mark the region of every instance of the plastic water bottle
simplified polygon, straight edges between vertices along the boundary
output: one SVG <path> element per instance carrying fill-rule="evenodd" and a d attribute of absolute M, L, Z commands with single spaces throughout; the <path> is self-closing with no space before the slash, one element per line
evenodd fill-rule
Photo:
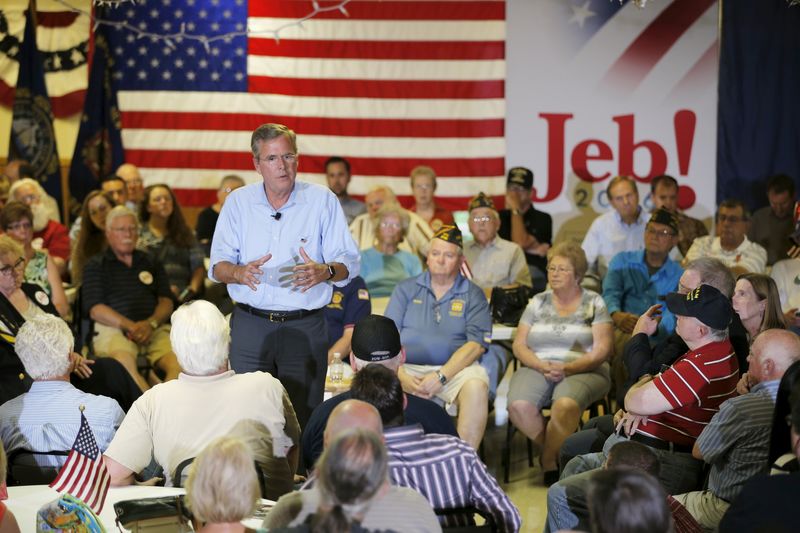
<path fill-rule="evenodd" d="M 341 354 L 335 351 L 333 360 L 330 366 L 330 382 L 337 384 L 343 382 L 344 369 L 344 365 L 342 361 Z"/>

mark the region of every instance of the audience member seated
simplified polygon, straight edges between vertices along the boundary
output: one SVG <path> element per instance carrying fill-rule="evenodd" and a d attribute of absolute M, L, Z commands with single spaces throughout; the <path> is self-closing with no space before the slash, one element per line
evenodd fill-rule
<path fill-rule="evenodd" d="M 616 444 L 610 449 L 602 470 L 596 471 L 591 480 L 586 480 L 589 489 L 596 478 L 599 482 L 593 486 L 602 484 L 610 472 L 631 471 L 641 472 L 652 477 L 659 491 L 663 491 L 656 479 L 660 471 L 660 463 L 658 457 L 647 447 L 637 442 L 631 441 L 624 441 Z M 601 524 L 594 523 L 600 521 L 609 527 L 611 516 L 605 516 L 605 512 L 597 507 L 597 502 L 589 495 L 588 507 L 571 506 L 571 511 L 575 513 L 579 520 L 577 528 L 594 530 Z M 665 496 L 677 533 L 701 533 L 701 528 L 694 519 L 682 505 L 669 495 Z M 618 519 L 611 531 L 620 531 L 619 527 L 626 527 Z M 557 515 L 558 509 L 548 507 L 548 516 Z M 605 502 L 612 507 L 618 512 L 614 502 Z M 635 519 L 641 520 L 642 516 Z"/>
<path fill-rule="evenodd" d="M 670 293 L 666 299 L 667 306 L 677 317 L 676 331 L 690 349 L 675 364 L 654 377 L 646 375 L 629 390 L 625 398 L 627 412 L 619 413 L 618 434 L 611 435 L 606 441 L 602 452 L 575 457 L 566 465 L 560 481 L 552 486 L 548 495 L 549 508 L 557 507 L 560 511 L 551 523 L 551 529 L 568 529 L 577 526 L 577 517 L 569 511 L 572 506 L 580 507 L 586 501 L 585 483 L 602 464 L 609 449 L 618 442 L 629 439 L 645 444 L 659 457 L 661 464 L 659 478 L 668 494 L 679 494 L 699 489 L 704 464 L 691 454 L 696 439 L 724 401 L 735 396 L 739 375 L 737 361 L 727 335 L 727 328 L 733 313 L 728 298 L 712 286 L 704 284 L 686 294 Z"/>
<path fill-rule="evenodd" d="M 163 470 L 167 486 L 173 484 L 174 469 L 183 461 L 196 456 L 213 439 L 224 435 L 241 438 L 246 443 L 266 476 L 266 498 L 275 499 L 291 490 L 297 465 L 299 428 L 294 411 L 285 390 L 278 380 L 263 372 L 236 374 L 228 368 L 230 329 L 227 321 L 213 304 L 200 300 L 183 305 L 173 314 L 170 338 L 182 369 L 179 378 L 152 388 L 135 402 L 105 454 L 105 458 L 113 486 L 133 484 L 135 474 L 142 472 L 154 458 Z"/>
<path fill-rule="evenodd" d="M 247 445 L 238 438 L 224 436 L 211 441 L 199 454 L 189 468 L 189 474 L 186 484 L 186 503 L 195 520 L 202 525 L 197 531 L 201 533 L 211 533 L 220 531 L 242 533 L 262 533 L 261 529 L 255 531 L 245 528 L 241 521 L 253 515 L 256 510 L 261 495 L 259 481 L 255 470 L 253 457 Z"/>
<path fill-rule="evenodd" d="M 790 397 L 791 392 L 800 381 L 800 361 L 795 361 L 784 373 L 779 385 L 775 401 L 771 431 L 768 461 L 770 465 L 770 474 L 781 474 L 800 471 L 800 465 L 794 451 L 790 447 L 790 428 L 786 421 L 791 414 Z M 740 385 L 748 383 L 743 377 L 740 381 Z"/>
<path fill-rule="evenodd" d="M 423 220 L 427 222 L 433 231 L 437 231 L 444 225 L 454 225 L 455 223 L 451 212 L 442 208 L 435 203 L 434 196 L 437 187 L 435 171 L 430 166 L 420 165 L 411 170 L 410 177 L 410 182 L 414 203 L 410 210 L 420 216 Z"/>
<path fill-rule="evenodd" d="M 639 196 L 636 183 L 630 176 L 617 176 L 610 181 L 607 190 L 608 199 L 613 209 L 601 215 L 593 221 L 583 241 L 582 246 L 586 254 L 590 272 L 597 276 L 599 280 L 603 280 L 606 274 L 608 262 L 620 252 L 638 250 L 643 248 L 645 227 L 647 220 L 647 215 L 639 205 Z"/>
<path fill-rule="evenodd" d="M 16 179 L 10 179 L 10 185 L 12 186 L 19 181 L 27 179 L 32 181 L 39 186 L 39 190 L 41 195 L 41 201 L 47 214 L 47 218 L 61 223 L 61 211 L 58 200 L 46 193 L 42 187 L 35 173 L 33 166 L 24 161 L 23 163 L 17 167 L 17 174 Z"/>
<path fill-rule="evenodd" d="M 337 352 L 345 360 L 351 351 L 351 343 L 354 325 L 372 312 L 370 294 L 362 277 L 357 275 L 345 287 L 336 287 L 334 284 L 331 302 L 323 309 L 328 330 L 328 365 L 332 362 Z"/>
<path fill-rule="evenodd" d="M 746 235 L 750 222 L 750 216 L 749 212 L 741 201 L 734 199 L 728 199 L 719 204 L 716 217 L 716 237 L 706 236 L 697 238 L 687 253 L 684 262 L 689 262 L 700 257 L 710 257 L 718 259 L 731 269 L 734 275 L 751 272 L 764 273 L 766 268 L 767 252 L 762 246 L 749 240 Z"/>
<path fill-rule="evenodd" d="M 128 200 L 129 196 L 125 180 L 116 174 L 112 174 L 101 180 L 101 189 L 112 201 L 115 207 L 121 205 L 128 206 Z"/>
<path fill-rule="evenodd" d="M 39 286 L 23 282 L 22 269 L 24 262 L 22 258 L 23 251 L 20 245 L 8 236 L 0 236 L 0 404 L 28 391 L 32 384 L 32 379 L 26 372 L 24 366 L 14 351 L 14 342 L 19 329 L 27 320 L 46 313 L 58 317 L 56 309 Z M 123 410 L 127 411 L 135 399 L 141 395 L 141 391 L 122 366 L 112 360 L 92 361 L 88 370 L 82 358 L 78 356 L 79 363 L 74 366 L 72 384 L 84 392 L 111 397 L 117 401 Z"/>
<path fill-rule="evenodd" d="M 779 261 L 773 265 L 770 274 L 776 285 L 780 299 L 785 322 L 788 328 L 795 332 L 800 334 L 800 290 L 800 283 L 795 283 L 795 279 L 800 280 L 800 258 L 791 258 Z"/>
<path fill-rule="evenodd" d="M 749 371 L 742 379 L 742 384 L 749 392 L 724 402 L 700 435 L 694 445 L 693 455 L 711 465 L 708 489 L 677 495 L 676 499 L 683 504 L 703 528 L 716 530 L 729 504 L 738 494 L 750 478 L 769 471 L 768 454 L 771 428 L 776 395 L 780 380 L 787 369 L 794 361 L 800 360 L 800 339 L 793 333 L 778 329 L 771 329 L 759 334 L 752 346 Z"/>
<path fill-rule="evenodd" d="M 365 197 L 367 212 L 357 216 L 349 226 L 350 231 L 360 250 L 372 248 L 375 242 L 377 219 L 377 213 L 384 204 L 399 204 L 393 191 L 387 186 L 379 185 L 370 190 Z M 427 255 L 429 243 L 434 233 L 426 222 L 414 212 L 408 212 L 409 218 L 408 230 L 404 241 L 398 245 L 400 249 L 413 253 L 424 259 Z"/>
<path fill-rule="evenodd" d="M 779 174 L 769 178 L 767 182 L 767 197 L 770 204 L 755 211 L 747 234 L 749 240 L 762 246 L 767 251 L 767 265 L 772 265 L 786 257 L 791 244 L 789 237 L 794 231 L 795 184 L 792 178 L 784 174 Z"/>
<path fill-rule="evenodd" d="M 484 290 L 485 294 L 489 296 L 493 287 L 514 285 L 532 288 L 532 281 L 524 253 L 519 245 L 497 236 L 500 225 L 500 218 L 491 198 L 481 192 L 470 200 L 468 208 L 469 215 L 468 224 L 473 240 L 466 243 L 464 249 L 464 256 L 472 274 L 472 281 Z"/>
<path fill-rule="evenodd" d="M 0 533 L 20 533 L 20 530 L 14 514 L 6 507 L 2 500 L 0 500 Z M 5 484 L 7 468 L 7 460 L 2 441 L 0 441 L 0 489 L 5 492 Z"/>
<path fill-rule="evenodd" d="M 338 405 L 351 398 L 359 398 L 366 393 L 362 388 L 378 388 L 383 384 L 373 376 L 373 366 L 384 366 L 396 373 L 405 360 L 405 355 L 400 342 L 400 337 L 394 322 L 388 318 L 376 315 L 371 315 L 358 322 L 353 330 L 352 350 L 350 354 L 350 364 L 356 374 L 350 389 L 327 400 L 315 408 L 303 432 L 302 439 L 302 455 L 305 466 L 310 470 L 323 449 L 323 430 L 332 410 Z M 438 404 L 414 395 L 404 395 L 404 406 L 405 418 L 409 424 L 420 423 L 426 433 L 448 434 L 457 436 L 452 420 Z"/>
<path fill-rule="evenodd" d="M 650 184 L 652 202 L 655 210 L 664 209 L 676 216 L 678 223 L 678 240 L 677 247 L 681 257 L 685 256 L 695 239 L 702 236 L 708 235 L 708 230 L 703 222 L 687 215 L 678 209 L 678 196 L 679 186 L 674 177 L 667 175 L 661 175 L 653 178 Z"/>
<path fill-rule="evenodd" d="M 796 531 L 800 518 L 800 508 L 797 504 L 797 496 L 800 491 L 800 472 L 795 472 L 785 475 L 759 476 L 748 481 L 742 489 L 737 498 L 733 500 L 719 526 L 720 533 L 738 533 L 746 531 L 761 531 L 773 533 L 790 533 Z M 788 421 L 791 425 L 790 440 L 791 451 L 800 459 L 800 387 L 795 386 L 790 397 L 791 415 Z"/>
<path fill-rule="evenodd" d="M 5 165 L 2 178 L 6 179 L 10 185 L 20 179 L 20 174 L 24 172 L 19 171 L 23 165 L 30 167 L 29 163 L 22 159 L 9 159 Z M 33 175 L 32 167 L 30 170 L 23 173 L 27 175 Z"/>
<path fill-rule="evenodd" d="M 645 375 L 655 375 L 662 371 L 662 367 L 671 365 L 689 349 L 682 339 L 674 330 L 666 339 L 652 347 L 648 334 L 655 333 L 663 305 L 657 304 L 649 309 L 638 319 L 631 338 L 625 346 L 623 356 L 627 377 L 619 392 L 623 399 L 629 388 Z M 701 258 L 689 264 L 678 282 L 678 293 L 685 294 L 704 284 L 713 286 L 725 296 L 730 297 L 734 289 L 734 279 L 728 268 L 716 259 Z M 594 417 L 585 424 L 583 430 L 569 436 L 561 448 L 559 462 L 562 469 L 573 456 L 602 451 L 604 442 L 614 431 L 613 415 Z M 742 365 L 749 354 L 749 345 L 744 328 L 735 314 L 729 329 L 729 339 L 734 346 L 741 369 L 747 367 Z M 618 407 L 624 408 L 622 401 Z"/>
<path fill-rule="evenodd" d="M 347 188 L 351 179 L 351 167 L 349 161 L 339 156 L 333 156 L 326 160 L 325 165 L 326 178 L 328 187 L 337 197 L 344 212 L 348 225 L 351 224 L 356 217 L 366 212 L 366 204 L 353 198 L 348 193 Z"/>
<path fill-rule="evenodd" d="M 79 287 L 82 282 L 83 270 L 88 260 L 105 250 L 107 243 L 105 236 L 105 221 L 108 213 L 114 206 L 108 195 L 99 190 L 89 192 L 83 203 L 80 220 L 90 220 L 90 224 L 82 224 L 73 243 L 70 266 L 72 284 Z"/>
<path fill-rule="evenodd" d="M 168 277 L 170 289 L 179 304 L 192 299 L 202 293 L 205 278 L 204 253 L 184 219 L 182 211 L 171 188 L 165 184 L 149 185 L 144 192 L 144 200 L 141 204 L 139 213 L 141 225 L 137 248 L 148 253 L 164 267 Z"/>
<path fill-rule="evenodd" d="M 376 242 L 374 246 L 361 252 L 361 268 L 360 275 L 364 279 L 372 297 L 389 297 L 397 284 L 403 280 L 422 274 L 422 264 L 416 255 L 398 248 L 399 244 L 405 239 L 408 231 L 409 221 L 409 213 L 397 204 L 385 204 L 376 214 L 375 238 Z"/>
<path fill-rule="evenodd" d="M 347 400 L 333 410 L 325 428 L 325 450 L 317 463 L 313 487 L 284 495 L 267 515 L 263 525 L 271 530 L 286 526 L 311 525 L 311 531 L 355 531 L 348 528 L 353 522 L 363 528 L 356 531 L 440 531 L 439 526 L 430 505 L 422 495 L 409 488 L 390 483 L 388 473 L 389 458 L 381 438 L 383 430 L 380 415 L 372 405 L 359 400 Z"/>
<path fill-rule="evenodd" d="M 548 265 L 548 279 L 551 289 L 533 297 L 522 315 L 513 345 L 514 354 L 523 364 L 512 376 L 508 394 L 509 421 L 529 438 L 543 444 L 541 462 L 544 472 L 544 483 L 548 486 L 558 479 L 557 454 L 565 438 L 574 432 L 585 409 L 608 393 L 610 386 L 609 366 L 607 361 L 611 354 L 613 334 L 611 320 L 603 300 L 596 292 L 581 288 L 580 282 L 587 269 L 586 258 L 582 249 L 575 243 L 565 241 L 551 249 Z M 545 420 L 541 410 L 550 407 L 550 422 Z"/>
<path fill-rule="evenodd" d="M 118 167 L 115 174 L 124 180 L 127 197 L 125 200 L 126 205 L 132 210 L 137 211 L 144 200 L 144 183 L 138 168 L 134 165 L 130 163 L 126 163 Z"/>
<path fill-rule="evenodd" d="M 143 391 L 150 387 L 137 368 L 137 356 L 144 351 L 150 364 L 165 375 L 167 380 L 176 378 L 180 370 L 169 342 L 169 327 L 166 323 L 173 309 L 173 302 L 166 274 L 161 264 L 135 248 L 138 236 L 138 224 L 135 214 L 126 207 L 117 205 L 106 217 L 106 238 L 109 245 L 106 251 L 91 258 L 84 269 L 82 293 L 83 313 L 94 321 L 94 350 L 97 355 L 113 357 L 123 365 Z"/>
<path fill-rule="evenodd" d="M 630 338 L 639 316 L 664 299 L 666 294 L 675 290 L 684 270 L 668 256 L 678 241 L 678 229 L 677 218 L 664 208 L 652 213 L 645 230 L 644 250 L 622 252 L 614 256 L 608 266 L 608 271 L 603 281 L 602 294 L 614 324 L 614 357 L 612 361 L 612 373 L 615 384 L 621 385 L 627 379 L 622 356 L 625 345 Z M 656 343 L 670 335 L 675 328 L 675 317 L 669 311 L 662 308 L 660 323 L 651 341 Z M 620 405 L 624 396 L 624 387 L 617 386 L 617 401 Z"/>
<path fill-rule="evenodd" d="M 15 349 L 27 372 L 34 381 L 29 391 L 3 404 L 0 408 L 0 437 L 9 455 L 18 449 L 34 452 L 69 451 L 80 428 L 82 411 L 91 427 L 100 451 L 106 449 L 125 415 L 117 402 L 111 398 L 84 393 L 70 384 L 70 375 L 79 363 L 83 372 L 87 371 L 87 364 L 73 352 L 73 336 L 67 324 L 60 318 L 43 313 L 25 322 L 16 335 Z M 40 466 L 60 466 L 66 460 L 66 456 L 35 455 L 33 460 Z"/>
<path fill-rule="evenodd" d="M 398 373 L 406 392 L 428 399 L 435 397 L 443 401 L 448 409 L 455 404 L 458 408 L 457 434 L 477 450 L 483 436 L 488 413 L 489 375 L 477 361 L 490 345 L 492 325 L 487 299 L 479 287 L 464 278 L 459 271 L 462 261 L 462 234 L 456 226 L 443 226 L 432 239 L 427 259 L 428 271 L 397 284 L 384 314 L 397 324 L 408 359 Z"/>
<path fill-rule="evenodd" d="M 743 324 L 750 344 L 760 332 L 775 328 L 786 329 L 786 325 L 780 305 L 780 300 L 775 282 L 769 277 L 763 274 L 751 274 L 741 274 L 737 279 L 732 301 L 733 309 Z"/>
<path fill-rule="evenodd" d="M 23 246 L 26 263 L 24 271 L 24 281 L 39 286 L 52 301 L 58 312 L 63 318 L 67 317 L 70 311 L 65 292 L 62 284 L 62 280 L 55 262 L 46 251 L 34 249 L 32 243 L 33 239 L 32 222 L 33 215 L 30 208 L 21 202 L 13 201 L 6 205 L 0 213 L 0 225 L 5 233 Z"/>
<path fill-rule="evenodd" d="M 384 436 L 390 459 L 390 475 L 392 484 L 412 488 L 427 498 L 434 509 L 447 509 L 473 507 L 492 516 L 500 532 L 517 532 L 521 525 L 519 512 L 491 475 L 472 447 L 457 437 L 440 434 L 426 434 L 420 424 L 406 425 L 404 415 L 402 386 L 397 376 L 386 367 L 372 365 L 362 371 L 370 371 L 374 379 L 384 383 L 379 387 L 365 388 L 364 392 L 370 392 L 371 396 L 364 395 L 360 398 L 378 408 L 384 428 Z M 443 518 L 445 525 L 464 525 L 461 517 Z"/>
<path fill-rule="evenodd" d="M 9 198 L 27 205 L 32 212 L 33 237 L 35 241 L 34 247 L 46 250 L 52 258 L 58 268 L 59 273 L 63 276 L 67 274 L 67 263 L 70 252 L 70 241 L 67 228 L 58 222 L 58 218 L 48 211 L 43 201 L 47 194 L 38 182 L 29 178 L 18 180 L 9 190 Z"/>
<path fill-rule="evenodd" d="M 231 174 L 222 178 L 220 185 L 217 191 L 217 201 L 213 204 L 200 212 L 197 219 L 195 230 L 196 239 L 203 249 L 204 253 L 206 257 L 210 256 L 210 248 L 220 211 L 228 195 L 234 190 L 245 185 L 244 179 L 237 175 Z"/>
<path fill-rule="evenodd" d="M 536 209 L 532 204 L 533 172 L 525 167 L 515 167 L 509 170 L 507 178 L 505 202 L 505 208 L 499 212 L 500 222 L 498 233 L 501 238 L 513 242 L 522 248 L 531 274 L 534 290 L 538 293 L 545 288 L 546 282 L 547 253 L 551 245 L 552 233 L 552 219 L 550 215 Z"/>
<path fill-rule="evenodd" d="M 625 468 L 616 468 L 599 472 L 593 477 L 588 490 L 589 497 L 590 529 L 591 533 L 668 533 L 687 530 L 680 529 L 674 521 L 667 495 L 654 476 L 640 470 Z"/>

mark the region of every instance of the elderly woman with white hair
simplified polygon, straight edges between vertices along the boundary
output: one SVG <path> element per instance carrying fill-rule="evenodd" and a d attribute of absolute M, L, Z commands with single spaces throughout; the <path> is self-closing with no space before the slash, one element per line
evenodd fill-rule
<path fill-rule="evenodd" d="M 377 213 L 377 223 L 375 227 L 375 245 L 371 248 L 361 251 L 361 276 L 365 281 L 371 297 L 389 297 L 397 284 L 410 277 L 417 276 L 422 273 L 422 264 L 416 255 L 404 250 L 399 250 L 399 245 L 406 237 L 409 227 L 409 213 L 399 205 L 390 203 L 381 207 Z"/>
<path fill-rule="evenodd" d="M 265 497 L 275 499 L 292 490 L 298 458 L 299 425 L 286 391 L 278 380 L 264 372 L 234 373 L 229 367 L 230 328 L 226 319 L 212 303 L 198 300 L 183 305 L 173 313 L 170 340 L 181 369 L 178 379 L 163 383 L 145 392 L 129 412 L 105 455 L 112 485 L 126 485 L 134 483 L 134 475 L 143 471 L 154 458 L 163 470 L 167 485 L 179 484 L 176 469 L 181 463 L 196 456 L 212 441 L 221 436 L 236 436 L 246 443 L 263 473 L 265 480 Z"/>
<path fill-rule="evenodd" d="M 239 439 L 231 437 L 221 437 L 209 443 L 200 453 L 192 464 L 186 484 L 186 494 L 188 506 L 200 527 L 197 533 L 225 532 L 236 533 L 253 532 L 240 522 L 254 513 L 260 496 L 260 487 L 251 452 L 245 443 Z M 267 531 L 260 528 L 256 532 Z"/>

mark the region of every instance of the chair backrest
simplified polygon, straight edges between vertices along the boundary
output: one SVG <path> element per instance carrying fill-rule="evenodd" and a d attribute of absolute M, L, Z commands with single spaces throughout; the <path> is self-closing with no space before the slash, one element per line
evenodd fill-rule
<path fill-rule="evenodd" d="M 185 475 L 184 472 L 188 466 L 194 462 L 195 456 L 182 461 L 176 466 L 172 480 L 174 487 L 183 487 L 186 479 L 188 476 L 188 471 Z M 266 498 L 266 483 L 264 474 L 258 462 L 254 461 L 254 465 L 256 472 L 262 498 Z"/>
<path fill-rule="evenodd" d="M 498 528 L 494 520 L 493 516 L 474 507 L 470 506 L 469 507 L 449 508 L 445 509 L 435 508 L 434 511 L 437 516 L 442 519 L 442 531 L 446 533 L 498 532 Z M 480 525 L 477 525 L 474 518 L 476 514 L 483 519 L 484 523 Z"/>
<path fill-rule="evenodd" d="M 7 483 L 9 486 L 32 485 L 43 485 L 51 483 L 57 476 L 62 466 L 43 466 L 38 464 L 36 457 L 47 457 L 58 458 L 57 462 L 62 465 L 66 459 L 59 459 L 69 455 L 69 451 L 56 451 L 38 452 L 25 449 L 17 449 L 8 454 L 8 464 Z"/>

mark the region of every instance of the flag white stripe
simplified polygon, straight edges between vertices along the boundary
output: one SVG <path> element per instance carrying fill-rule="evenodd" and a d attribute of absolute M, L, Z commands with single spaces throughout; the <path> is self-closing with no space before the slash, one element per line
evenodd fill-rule
<path fill-rule="evenodd" d="M 255 114 L 308 117 L 363 119 L 505 119 L 505 99 L 453 99 L 449 100 L 425 99 L 383 99 L 301 96 L 223 92 L 119 91 L 118 96 L 119 107 L 124 111 L 179 112 L 201 113 L 210 111 L 238 113 L 247 112 Z"/>
<path fill-rule="evenodd" d="M 183 189 L 217 189 L 222 177 L 229 174 L 239 175 L 248 183 L 257 183 L 261 179 L 255 171 L 202 169 L 176 169 L 139 167 L 146 185 L 165 182 L 170 183 L 172 187 Z M 485 178 L 457 177 L 440 178 L 437 182 L 437 195 L 443 197 L 464 197 L 473 196 L 482 191 L 490 195 L 503 195 L 505 191 L 505 176 L 490 176 Z M 347 189 L 351 194 L 362 195 L 378 184 L 384 184 L 392 188 L 396 194 L 405 196 L 411 194 L 408 176 L 397 177 L 393 176 L 372 176 L 366 177 L 355 175 Z M 325 174 L 298 172 L 298 179 L 326 186 Z"/>
<path fill-rule="evenodd" d="M 316 135 L 305 134 L 298 137 L 298 148 L 301 154 L 319 154 L 344 153 L 351 157 L 372 157 L 378 154 L 383 158 L 501 158 L 505 155 L 505 143 L 503 137 L 477 138 L 436 138 L 435 144 L 431 139 L 418 137 L 398 138 L 388 137 L 359 137 Z M 246 150 L 250 143 L 251 131 L 185 130 L 135 129 L 131 128 L 121 132 L 125 149 L 158 150 L 217 151 L 238 152 Z"/>
<path fill-rule="evenodd" d="M 485 81 L 505 79 L 505 60 L 499 60 L 383 60 L 341 59 L 274 57 L 251 55 L 248 59 L 248 74 L 284 78 L 382 80 L 478 80 Z"/>
<path fill-rule="evenodd" d="M 506 35 L 505 20 L 393 20 L 313 19 L 303 22 L 301 27 L 294 25 L 280 30 L 280 39 L 286 39 L 384 41 L 503 41 Z M 271 39 L 275 36 L 271 32 L 282 26 L 296 23 L 296 19 L 282 18 L 251 17 L 247 21 L 252 40 L 260 37 Z M 457 3 L 452 8 L 457 11 Z"/>

